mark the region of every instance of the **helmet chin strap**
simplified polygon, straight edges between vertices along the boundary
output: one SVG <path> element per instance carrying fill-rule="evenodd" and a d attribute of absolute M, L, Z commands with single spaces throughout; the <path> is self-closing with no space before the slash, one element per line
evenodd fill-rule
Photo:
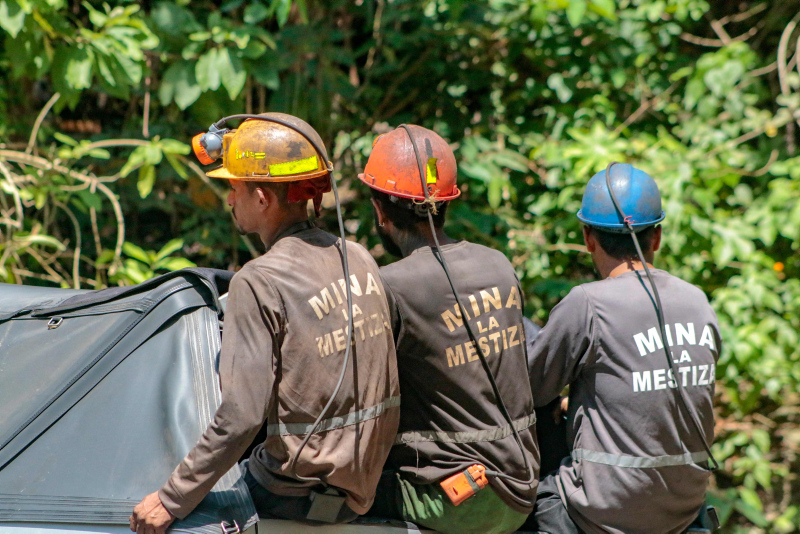
<path fill-rule="evenodd" d="M 425 200 L 417 203 L 426 209 L 432 235 L 435 245 L 432 252 L 442 266 L 460 311 L 466 329 L 471 341 L 475 344 L 480 361 L 492 388 L 499 410 L 511 429 L 515 440 L 522 454 L 523 462 L 530 478 L 522 483 L 531 486 L 536 480 L 536 476 L 530 463 L 518 432 L 501 396 L 493 374 L 475 336 L 467 318 L 466 309 L 455 286 L 441 247 L 439 243 L 433 219 L 436 207 L 436 201 L 430 197 L 426 181 L 425 166 L 415 139 L 408 125 L 403 124 L 398 127 L 403 128 L 409 136 L 417 161 Z M 513 477 L 497 471 L 493 471 L 486 469 L 485 474 L 492 476 L 517 481 Z M 525 371 L 527 375 L 527 366 Z"/>
<path fill-rule="evenodd" d="M 333 165 L 328 159 L 328 155 L 324 146 L 319 143 L 308 134 L 289 122 L 276 117 L 250 114 L 238 114 L 222 118 L 211 126 L 208 133 L 202 135 L 203 139 L 209 135 L 219 138 L 221 143 L 221 136 L 224 131 L 221 127 L 230 120 L 245 119 L 260 120 L 280 124 L 302 135 L 313 147 L 326 166 L 330 178 L 331 188 L 334 194 L 337 217 L 340 233 L 342 254 L 341 258 L 346 285 L 346 297 L 348 308 L 348 341 L 338 381 L 326 404 L 312 426 L 307 432 L 291 461 L 289 467 L 290 474 L 300 481 L 317 483 L 327 485 L 319 477 L 304 477 L 296 473 L 298 458 L 310 439 L 316 432 L 321 422 L 329 411 L 342 387 L 351 355 L 352 347 L 354 343 L 353 320 L 353 302 L 347 253 L 346 236 L 337 186 L 333 173 Z M 221 144 L 220 151 L 216 158 L 212 159 L 209 163 L 221 155 Z"/>
<path fill-rule="evenodd" d="M 700 438 L 713 466 L 710 471 L 715 471 L 719 469 L 719 465 L 706 442 L 703 431 L 693 412 L 689 408 L 683 387 L 678 379 L 678 374 L 670 353 L 668 340 L 663 313 L 663 309 L 658 291 L 641 248 L 639 241 L 633 226 L 632 218 L 624 213 L 611 184 L 610 171 L 619 162 L 611 161 L 607 167 L 605 173 L 606 184 L 616 211 L 623 220 L 625 232 L 630 234 L 636 249 L 639 258 L 653 291 L 651 301 L 655 309 L 665 356 L 677 387 L 678 396 L 683 407 L 692 423 L 695 430 Z"/>

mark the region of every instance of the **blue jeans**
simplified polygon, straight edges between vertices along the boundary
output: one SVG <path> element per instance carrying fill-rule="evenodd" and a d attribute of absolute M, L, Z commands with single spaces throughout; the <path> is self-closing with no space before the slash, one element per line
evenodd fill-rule
<path fill-rule="evenodd" d="M 309 496 L 284 496 L 273 493 L 261 486 L 248 469 L 249 460 L 244 460 L 240 464 L 245 481 L 260 519 L 285 519 L 320 524 L 316 521 L 309 521 L 307 517 L 312 503 Z M 335 523 L 348 523 L 360 517 L 345 504 L 341 509 Z"/>

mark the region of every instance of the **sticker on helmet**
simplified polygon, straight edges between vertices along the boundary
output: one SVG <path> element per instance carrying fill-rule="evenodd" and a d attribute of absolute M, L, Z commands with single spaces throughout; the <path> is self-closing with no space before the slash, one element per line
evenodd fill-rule
<path fill-rule="evenodd" d="M 429 158 L 427 162 L 427 179 L 426 183 L 431 184 L 437 182 L 438 178 L 438 173 L 436 165 L 437 161 L 437 158 Z"/>
<path fill-rule="evenodd" d="M 236 159 L 245 159 L 249 158 L 260 159 L 265 159 L 265 153 L 256 152 L 248 151 L 241 152 L 236 149 Z"/>
<path fill-rule="evenodd" d="M 318 165 L 317 156 L 316 155 L 300 160 L 275 164 L 269 166 L 269 172 L 271 176 L 283 176 L 297 174 L 305 172 L 318 170 Z"/>

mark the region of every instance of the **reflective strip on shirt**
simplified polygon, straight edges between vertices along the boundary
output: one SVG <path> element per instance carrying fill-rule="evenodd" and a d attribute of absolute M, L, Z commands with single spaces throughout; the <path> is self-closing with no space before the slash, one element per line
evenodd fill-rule
<path fill-rule="evenodd" d="M 686 453 L 678 455 L 670 455 L 650 457 L 639 457 L 607 453 L 582 449 L 574 449 L 571 454 L 574 461 L 584 460 L 590 462 L 611 466 L 637 469 L 687 465 L 703 462 L 709 459 L 707 452 Z"/>
<path fill-rule="evenodd" d="M 360 410 L 351 412 L 344 416 L 338 416 L 322 420 L 317 428 L 316 433 L 338 429 L 376 418 L 383 414 L 388 409 L 400 406 L 400 396 L 393 396 L 385 399 L 382 403 Z M 267 436 L 305 435 L 312 429 L 313 423 L 277 423 L 267 425 Z"/>
<path fill-rule="evenodd" d="M 512 435 L 512 427 L 508 424 L 503 426 L 477 431 L 452 432 L 448 431 L 410 431 L 399 433 L 394 444 L 409 444 L 417 442 L 469 443 L 495 441 Z M 534 413 L 514 421 L 514 427 L 517 431 L 521 431 L 532 426 L 536 423 L 536 415 Z"/>

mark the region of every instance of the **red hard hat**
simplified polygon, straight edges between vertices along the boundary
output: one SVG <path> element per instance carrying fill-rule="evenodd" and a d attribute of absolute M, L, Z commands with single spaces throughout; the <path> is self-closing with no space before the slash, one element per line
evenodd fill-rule
<path fill-rule="evenodd" d="M 363 174 L 359 174 L 359 178 L 370 187 L 387 194 L 403 198 L 419 200 L 425 200 L 419 168 L 409 133 L 402 127 L 376 138 Z M 456 181 L 457 168 L 454 155 L 447 142 L 435 132 L 416 125 L 409 125 L 410 134 L 413 135 L 425 167 L 425 179 L 431 201 L 447 201 L 457 198 L 460 194 Z"/>

